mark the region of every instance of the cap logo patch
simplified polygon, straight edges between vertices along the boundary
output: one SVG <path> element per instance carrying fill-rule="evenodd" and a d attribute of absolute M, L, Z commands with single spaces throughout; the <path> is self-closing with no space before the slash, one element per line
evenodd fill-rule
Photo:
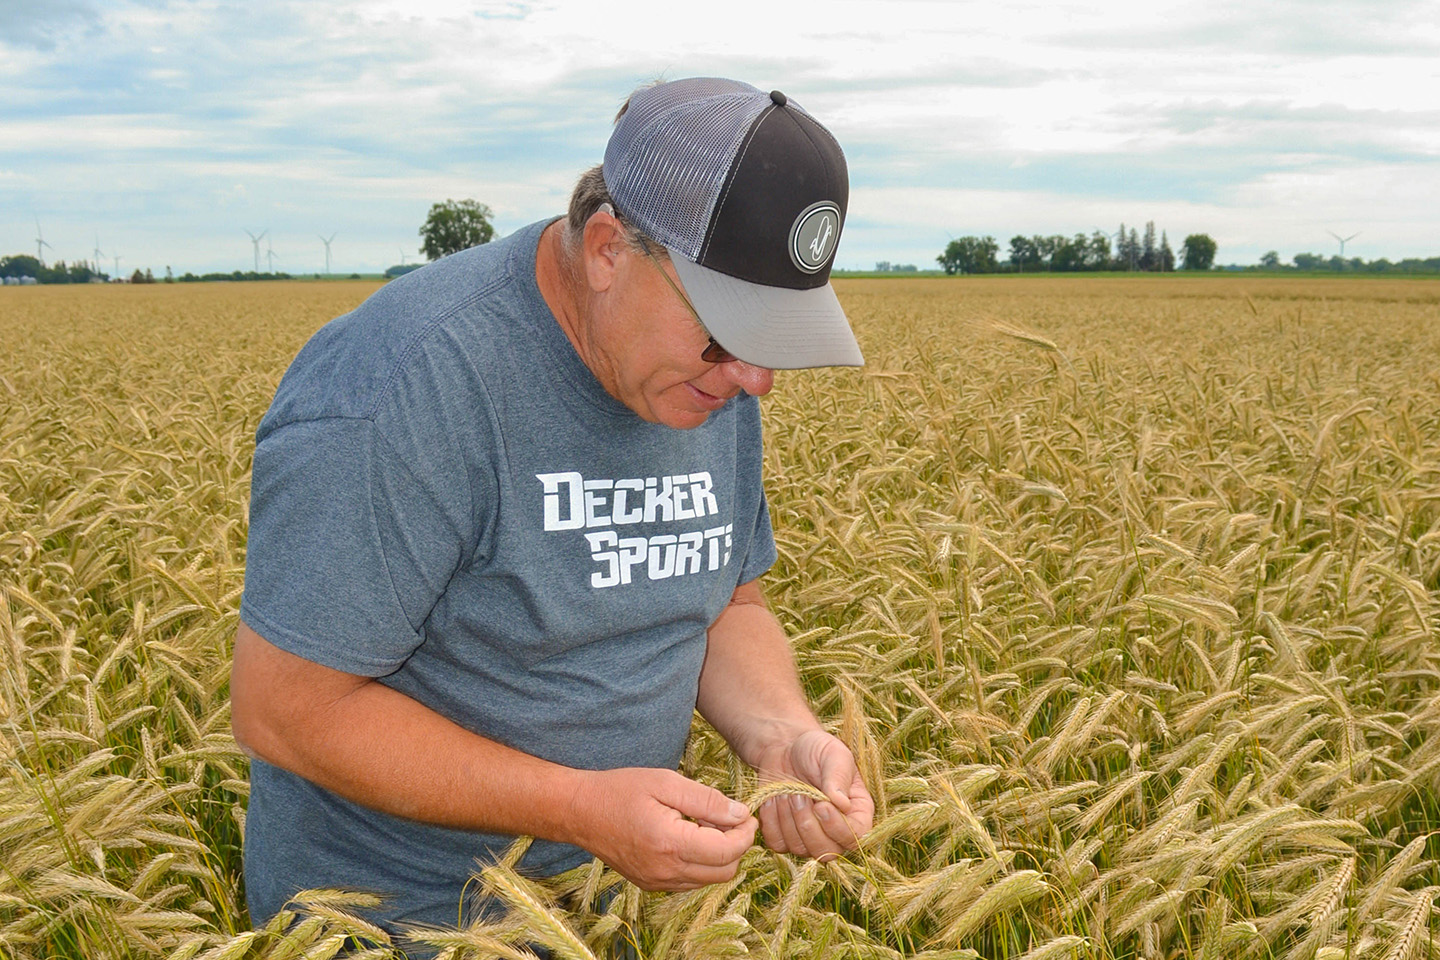
<path fill-rule="evenodd" d="M 807 274 L 814 274 L 823 269 L 833 254 L 839 238 L 841 218 L 838 206 L 832 201 L 819 201 L 805 208 L 793 222 L 789 237 L 789 251 L 792 261 L 798 269 Z"/>

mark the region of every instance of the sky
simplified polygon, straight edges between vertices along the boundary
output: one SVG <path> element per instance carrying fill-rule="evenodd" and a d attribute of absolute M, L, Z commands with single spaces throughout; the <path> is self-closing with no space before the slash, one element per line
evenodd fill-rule
<path fill-rule="evenodd" d="M 1440 0 L 1245 0 L 1052 3 L 927 0 L 683 3 L 370 0 L 352 2 L 101 0 L 0 0 L 0 254 L 35 253 L 39 229 L 47 262 L 99 259 L 104 270 L 226 271 L 269 266 L 292 273 L 323 272 L 329 236 L 333 272 L 373 272 L 420 259 L 418 230 L 433 202 L 472 197 L 490 206 L 500 235 L 562 211 L 577 174 L 601 160 L 615 110 L 633 88 L 658 78 L 726 76 L 784 92 L 829 128 L 847 151 L 851 202 L 835 265 L 866 270 L 883 260 L 929 268 L 951 237 L 993 234 L 1005 251 L 1011 235 L 1093 233 L 1155 222 L 1177 250 L 1186 234 L 1207 233 L 1218 242 L 1217 263 L 1255 263 L 1265 251 L 1338 253 L 1343 235 L 1347 257 L 1440 256 Z"/>

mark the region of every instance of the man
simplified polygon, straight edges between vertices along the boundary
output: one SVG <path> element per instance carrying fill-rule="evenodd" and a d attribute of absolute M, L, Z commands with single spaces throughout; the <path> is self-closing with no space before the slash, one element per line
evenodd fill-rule
<path fill-rule="evenodd" d="M 566 220 L 540 223 L 397 280 L 316 334 L 291 365 L 257 434 L 246 583 L 231 679 L 236 738 L 254 759 L 245 853 L 247 896 L 257 925 L 305 887 L 340 887 L 381 893 L 377 922 L 453 924 L 472 915 L 462 892 L 473 869 L 521 834 L 537 837 L 523 865 L 549 875 L 597 856 L 644 889 L 687 890 L 731 878 L 758 825 L 745 806 L 676 773 L 695 707 L 766 779 L 803 779 L 832 799 L 777 798 L 758 812 L 765 840 L 774 850 L 827 859 L 852 848 L 871 825 L 874 807 L 849 750 L 820 726 L 806 704 L 784 635 L 755 582 L 776 557 L 760 477 L 759 397 L 771 389 L 774 368 L 863 362 L 828 279 L 849 192 L 843 155 L 830 134 L 784 96 L 730 81 L 696 78 L 640 90 L 622 111 L 602 165 L 580 179 Z"/>

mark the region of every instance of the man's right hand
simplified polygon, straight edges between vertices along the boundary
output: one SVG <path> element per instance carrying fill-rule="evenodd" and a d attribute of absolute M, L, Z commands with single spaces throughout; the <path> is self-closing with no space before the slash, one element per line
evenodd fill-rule
<path fill-rule="evenodd" d="M 758 823 L 745 806 L 716 790 L 668 770 L 649 768 L 624 768 L 607 771 L 586 771 L 576 795 L 577 837 L 573 842 L 594 854 L 633 883 L 645 890 L 684 891 L 731 879 L 736 874 L 741 856 L 753 845 Z"/>

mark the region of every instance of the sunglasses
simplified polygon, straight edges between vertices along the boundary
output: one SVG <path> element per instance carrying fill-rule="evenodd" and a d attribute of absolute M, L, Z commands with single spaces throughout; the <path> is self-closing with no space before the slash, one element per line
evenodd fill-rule
<path fill-rule="evenodd" d="M 683 301 L 702 330 L 709 338 L 709 342 L 701 354 L 701 360 L 714 364 L 729 362 L 738 359 L 724 348 L 720 344 L 709 332 L 690 300 L 664 269 L 658 258 L 654 255 L 644 237 L 639 232 L 633 234 L 645 254 L 677 296 Z"/>

